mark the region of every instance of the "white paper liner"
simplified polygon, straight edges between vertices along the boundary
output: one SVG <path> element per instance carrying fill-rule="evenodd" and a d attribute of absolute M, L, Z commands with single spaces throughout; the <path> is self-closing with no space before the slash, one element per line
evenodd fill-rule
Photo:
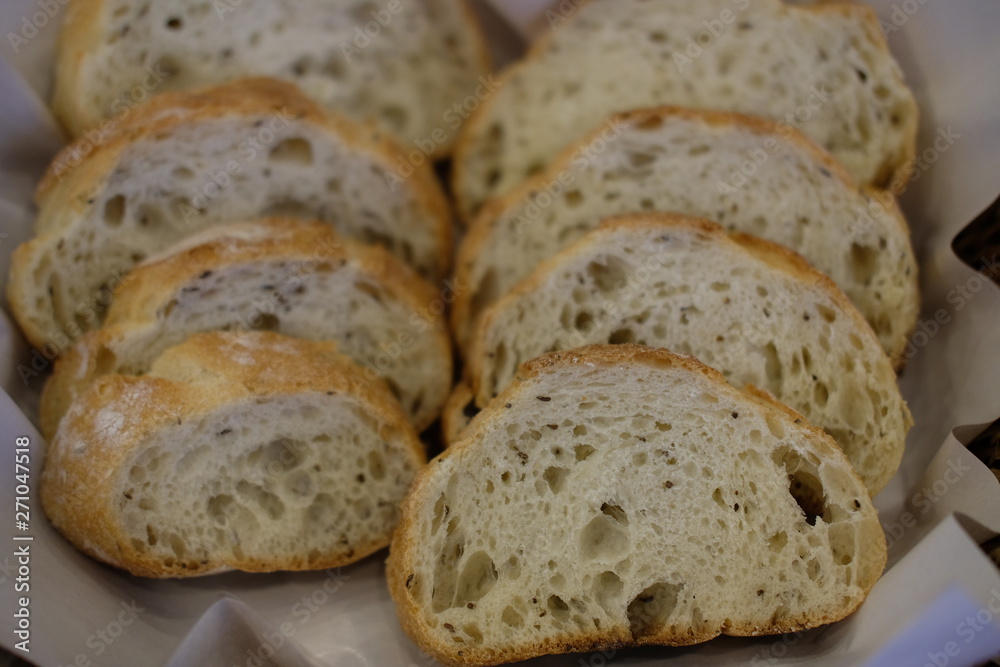
<path fill-rule="evenodd" d="M 975 543 L 1000 529 L 1000 484 L 963 446 L 981 427 L 952 428 L 959 424 L 980 423 L 1000 416 L 1000 293 L 953 257 L 948 245 L 956 232 L 997 195 L 996 156 L 1000 154 L 1000 46 L 994 31 L 1000 23 L 1000 4 L 992 0 L 873 2 L 889 30 L 889 41 L 922 105 L 921 151 L 928 150 L 942 132 L 961 137 L 931 160 L 902 198 L 922 264 L 923 322 L 943 308 L 949 321 L 922 339 L 900 382 L 917 420 L 899 474 L 876 501 L 889 537 L 891 565 L 860 611 L 843 622 L 809 632 L 754 640 L 725 638 L 685 649 L 658 648 L 543 658 L 525 663 L 537 666 L 698 664 L 809 665 L 973 665 L 1000 651 L 1000 576 Z M 233 574 L 183 581 L 136 579 L 87 559 L 60 538 L 43 518 L 33 489 L 31 531 L 31 661 L 41 665 L 245 665 L 430 666 L 437 663 L 420 653 L 400 629 L 382 576 L 384 552 L 351 567 L 326 572 L 264 575 Z M 0 33 L 6 36 L 0 70 L 0 268 L 5 283 L 10 251 L 31 234 L 31 194 L 41 170 L 62 141 L 40 100 L 47 97 L 61 0 L 8 0 L 0 9 Z M 3 494 L 13 506 L 13 443 L 19 435 L 32 438 L 32 484 L 41 472 L 43 442 L 18 406 L 33 415 L 41 380 L 31 375 L 33 356 L 5 317 L 0 321 L 0 451 L 4 452 Z M 16 565 L 13 547 L 0 552 L 1 645 L 13 649 Z M 496 10 L 529 35 L 548 30 L 544 0 L 496 0 Z M 508 60 L 517 42 L 488 9 L 484 13 L 499 62 Z M 55 15 L 15 54 L 9 38 L 47 6 Z M 17 534 L 12 511 L 3 514 L 4 537 Z"/>

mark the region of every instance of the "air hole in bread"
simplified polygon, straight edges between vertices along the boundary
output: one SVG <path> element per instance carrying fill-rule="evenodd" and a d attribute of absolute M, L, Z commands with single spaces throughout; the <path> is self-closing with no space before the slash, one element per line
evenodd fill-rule
<path fill-rule="evenodd" d="M 621 328 L 612 332 L 608 339 L 608 344 L 621 344 L 636 343 L 636 337 L 634 331 L 628 328 Z"/>
<path fill-rule="evenodd" d="M 584 311 L 579 312 L 574 320 L 574 328 L 581 333 L 587 333 L 594 328 L 595 322 L 593 315 L 588 311 L 584 310 Z"/>
<path fill-rule="evenodd" d="M 550 595 L 545 603 L 548 610 L 557 621 L 564 622 L 569 619 L 569 606 L 562 598 L 557 595 Z"/>
<path fill-rule="evenodd" d="M 595 450 L 591 445 L 582 444 L 574 446 L 574 455 L 577 462 L 581 462 L 586 461 Z"/>
<path fill-rule="evenodd" d="M 394 131 L 400 134 L 404 134 L 409 124 L 409 115 L 406 109 L 400 106 L 394 105 L 386 105 L 381 108 L 380 113 L 383 118 Z"/>
<path fill-rule="evenodd" d="M 232 518 L 239 513 L 239 509 L 234 498 L 227 494 L 219 494 L 209 498 L 206 509 L 208 519 L 214 524 L 219 527 L 225 527 Z"/>
<path fill-rule="evenodd" d="M 174 30 L 174 31 L 182 29 L 184 26 L 184 22 L 182 18 L 174 16 L 176 17 L 171 17 L 165 22 L 165 26 L 170 30 Z"/>
<path fill-rule="evenodd" d="M 553 466 L 547 468 L 544 472 L 542 478 L 547 484 L 552 493 L 557 494 L 563 490 L 565 484 L 565 480 L 569 471 L 563 467 Z"/>
<path fill-rule="evenodd" d="M 877 248 L 857 243 L 852 243 L 850 251 L 850 267 L 852 279 L 859 284 L 864 285 L 870 284 L 876 272 L 880 254 Z"/>
<path fill-rule="evenodd" d="M 627 514 L 620 506 L 603 502 L 601 509 L 602 514 L 610 517 L 623 526 L 627 526 L 629 522 Z"/>
<path fill-rule="evenodd" d="M 653 163 L 657 160 L 656 156 L 649 153 L 639 152 L 629 152 L 627 156 L 629 163 L 632 168 L 639 169 L 647 166 Z"/>
<path fill-rule="evenodd" d="M 126 198 L 122 195 L 117 195 L 107 200 L 104 206 L 103 218 L 106 224 L 110 227 L 119 227 L 122 223 L 124 219 L 126 210 Z"/>
<path fill-rule="evenodd" d="M 763 350 L 765 357 L 765 371 L 768 381 L 770 390 L 774 393 L 778 391 L 782 384 L 783 378 L 783 368 L 774 343 L 769 341 Z"/>
<path fill-rule="evenodd" d="M 463 567 L 456 586 L 455 597 L 451 607 L 465 607 L 471 602 L 477 602 L 489 593 L 497 581 L 499 576 L 493 560 L 485 551 L 480 550 L 471 555 L 466 561 Z"/>
<path fill-rule="evenodd" d="M 679 597 L 684 585 L 662 582 L 658 582 L 646 588 L 629 603 L 627 610 L 627 616 L 632 637 L 637 640 L 649 635 L 654 634 L 663 627 L 678 605 Z"/>
<path fill-rule="evenodd" d="M 607 562 L 614 562 L 628 553 L 630 541 L 628 530 L 615 518 L 603 513 L 591 520 L 581 533 L 580 539 L 582 556 L 587 560 L 599 560 Z"/>
<path fill-rule="evenodd" d="M 260 217 L 264 218 L 271 217 L 289 217 L 303 219 L 312 219 L 316 217 L 315 208 L 295 199 L 279 199 L 271 203 L 262 210 Z"/>
<path fill-rule="evenodd" d="M 831 323 L 835 322 L 837 318 L 836 312 L 832 309 L 823 305 L 817 304 L 817 309 L 820 315 L 825 322 Z"/>
<path fill-rule="evenodd" d="M 504 624 L 512 628 L 519 629 L 524 627 L 524 617 L 516 610 L 512 606 L 508 605 L 504 609 L 501 615 L 501 619 Z"/>
<path fill-rule="evenodd" d="M 624 586 L 622 580 L 615 572 L 610 571 L 606 571 L 598 575 L 593 584 L 592 589 L 593 594 L 599 605 L 603 608 L 610 614 L 614 613 L 623 592 Z"/>
<path fill-rule="evenodd" d="M 607 296 L 626 285 L 630 267 L 619 257 L 609 256 L 602 262 L 590 262 L 587 267 L 587 272 L 594 284 L 601 293 Z"/>
<path fill-rule="evenodd" d="M 582 193 L 578 190 L 570 190 L 564 195 L 564 199 L 567 206 L 571 208 L 575 208 L 582 204 L 584 200 Z"/>
<path fill-rule="evenodd" d="M 830 523 L 830 513 L 826 505 L 825 491 L 821 482 L 815 465 L 801 456 L 796 451 L 782 447 L 772 454 L 772 458 L 783 466 L 788 476 L 790 494 L 802 511 L 806 522 L 810 525 L 815 525 L 818 518 L 825 523 Z"/>
<path fill-rule="evenodd" d="M 813 395 L 813 401 L 817 407 L 825 407 L 829 398 L 829 391 L 827 385 L 821 381 L 817 381 L 814 386 Z"/>
<path fill-rule="evenodd" d="M 172 57 L 163 55 L 153 69 L 163 78 L 159 85 L 163 86 L 165 82 L 180 75 L 182 68 L 178 61 Z"/>
<path fill-rule="evenodd" d="M 269 159 L 273 162 L 283 164 L 288 164 L 302 166 L 311 166 L 314 162 L 314 158 L 312 144 L 307 140 L 300 137 L 292 137 L 281 141 L 272 148 L 269 154 Z"/>

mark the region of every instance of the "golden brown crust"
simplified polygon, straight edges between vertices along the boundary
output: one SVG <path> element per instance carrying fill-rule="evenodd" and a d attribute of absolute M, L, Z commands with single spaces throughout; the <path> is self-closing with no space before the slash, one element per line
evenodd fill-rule
<path fill-rule="evenodd" d="M 615 125 L 636 126 L 655 119 L 681 119 L 711 127 L 733 127 L 765 137 L 789 143 L 812 158 L 848 189 L 857 190 L 858 186 L 842 165 L 826 151 L 807 137 L 789 126 L 784 126 L 769 120 L 737 113 L 660 106 L 617 114 L 610 117 L 609 122 Z M 459 246 L 455 263 L 456 283 L 470 285 L 473 266 L 503 214 L 515 204 L 527 198 L 532 192 L 543 188 L 561 172 L 570 168 L 578 151 L 598 138 L 604 126 L 568 147 L 543 171 L 520 184 L 505 195 L 487 202 L 469 225 L 468 231 Z M 471 321 L 472 290 L 464 290 L 456 299 L 451 315 L 452 329 L 461 350 L 465 349 L 475 323 Z M 909 236 L 909 228 L 891 193 L 866 188 L 860 191 L 880 201 L 892 202 L 886 210 Z"/>
<path fill-rule="evenodd" d="M 103 0 L 72 0 L 64 9 L 64 16 L 57 44 L 54 89 L 52 104 L 54 113 L 66 130 L 74 137 L 85 129 L 78 120 L 86 115 L 78 105 L 79 97 L 71 94 L 73 83 L 79 79 L 85 55 L 95 45 L 101 41 L 100 27 L 104 22 L 105 9 L 108 4 Z"/>
<path fill-rule="evenodd" d="M 151 374 L 141 378 L 116 375 L 101 376 L 82 396 L 60 426 L 48 450 L 42 478 L 41 497 L 45 512 L 64 536 L 90 556 L 144 577 L 194 576 L 229 569 L 256 571 L 319 569 L 349 564 L 385 546 L 388 539 L 353 545 L 353 550 L 324 554 L 317 560 L 302 556 L 285 561 L 232 558 L 178 563 L 170 567 L 133 547 L 115 508 L 116 500 L 107 493 L 109 482 L 139 452 L 144 440 L 157 431 L 185 421 L 202 418 L 219 409 L 291 394 L 350 394 L 405 445 L 407 454 L 420 464 L 426 461 L 424 449 L 388 388 L 381 381 L 368 379 L 365 373 L 337 351 L 335 344 L 302 340 L 265 332 L 245 334 L 217 333 L 197 334 L 163 354 Z M 112 401 L 124 402 L 121 424 L 110 433 L 96 415 Z M 253 354 L 253 365 L 241 364 L 236 357 Z M 191 382 L 177 379 L 186 375 Z"/>
<path fill-rule="evenodd" d="M 547 654 L 653 645 L 683 646 L 703 642 L 720 635 L 751 636 L 777 634 L 811 628 L 839 620 L 854 612 L 863 602 L 886 562 L 886 544 L 881 532 L 868 536 L 874 552 L 867 552 L 871 565 L 863 594 L 845 601 L 843 608 L 814 611 L 765 624 L 724 624 L 719 628 L 676 627 L 672 633 L 669 628 L 635 639 L 626 628 L 608 628 L 580 636 L 553 637 L 533 644 L 514 645 L 503 650 L 487 650 L 464 646 L 459 652 L 456 645 L 439 641 L 422 620 L 425 613 L 407 593 L 406 584 L 409 573 L 408 561 L 417 550 L 416 529 L 426 518 L 419 509 L 428 503 L 428 495 L 433 489 L 434 477 L 442 462 L 472 450 L 485 435 L 486 425 L 503 415 L 501 405 L 517 401 L 520 393 L 528 389 L 529 380 L 551 369 L 569 365 L 604 366 L 614 367 L 624 363 L 638 363 L 665 368 L 680 368 L 703 377 L 714 384 L 719 392 L 731 392 L 758 405 L 766 413 L 784 422 L 789 430 L 797 430 L 809 436 L 821 459 L 843 460 L 843 455 L 829 436 L 793 411 L 761 394 L 740 392 L 729 385 L 721 374 L 690 357 L 655 348 L 624 344 L 620 345 L 592 345 L 568 351 L 550 353 L 521 365 L 517 377 L 463 433 L 460 438 L 419 473 L 401 507 L 401 520 L 393 539 L 387 564 L 387 579 L 401 624 L 408 635 L 424 650 L 446 665 L 465 666 L 483 666 L 523 660 Z M 863 490 L 864 485 L 845 461 L 845 473 L 852 475 L 858 488 Z"/>
<path fill-rule="evenodd" d="M 483 408 L 491 400 L 479 382 L 486 358 L 483 347 L 486 343 L 486 333 L 510 303 L 539 288 L 548 277 L 573 257 L 585 253 L 593 247 L 604 247 L 606 238 L 621 230 L 690 234 L 712 239 L 717 243 L 734 245 L 801 283 L 822 291 L 841 309 L 861 335 L 870 337 L 873 344 L 881 348 L 877 336 L 866 321 L 832 280 L 815 269 L 799 255 L 783 246 L 743 233 L 729 233 L 721 226 L 711 221 L 672 213 L 651 212 L 617 216 L 603 220 L 600 226 L 558 254 L 541 263 L 531 274 L 483 313 L 471 337 L 466 362 L 465 380 L 469 385 L 478 407 Z"/>
<path fill-rule="evenodd" d="M 163 255 L 149 259 L 131 272 L 128 280 L 117 289 L 103 328 L 87 334 L 57 360 L 53 374 L 47 382 L 41 399 L 40 418 L 42 433 L 51 440 L 61 418 L 77 396 L 98 376 L 113 371 L 105 362 L 109 354 L 113 356 L 117 341 L 127 337 L 131 331 L 152 327 L 158 319 L 158 313 L 183 285 L 205 273 L 257 260 L 278 258 L 301 265 L 350 262 L 360 274 L 368 276 L 394 300 L 402 303 L 421 317 L 435 337 L 440 358 L 445 361 L 440 373 L 450 378 L 452 357 L 450 338 L 442 317 L 431 310 L 438 293 L 411 268 L 381 247 L 367 245 L 338 236 L 329 225 L 286 218 L 273 218 L 246 223 L 238 223 L 210 229 L 171 248 Z M 415 426 L 420 430 L 427 427 L 434 417 L 430 416 Z M 240 234 L 251 234 L 250 239 L 242 238 Z"/>
<path fill-rule="evenodd" d="M 799 5 L 786 5 L 780 0 L 776 0 L 785 10 L 858 17 L 861 27 L 867 34 L 872 44 L 887 58 L 892 58 L 891 52 L 881 29 L 877 13 L 867 4 L 850 0 L 826 0 L 818 3 Z M 878 188 L 885 188 L 891 183 L 904 186 L 910 177 L 916 152 L 916 138 L 919 119 L 919 110 L 913 97 L 905 119 L 907 123 L 905 131 L 910 138 L 900 155 L 887 157 L 881 174 L 871 185 Z M 478 107 L 464 124 L 454 151 L 454 164 L 459 166 L 465 163 L 468 155 L 474 151 L 471 138 L 480 130 L 493 103 L 492 98 Z M 554 40 L 558 28 L 550 31 L 534 42 L 523 57 L 503 70 L 498 77 L 498 86 L 502 87 L 522 69 L 530 65 L 549 49 L 550 43 Z M 472 210 L 469 202 L 463 199 L 465 174 L 463 168 L 452 169 L 452 190 L 456 198 L 456 206 L 460 219 L 469 227 L 480 215 Z M 587 4 L 599 2 L 603 0 L 581 0 L 577 4 L 576 15 Z M 565 152 L 552 161 L 560 162 Z M 507 195 L 502 195 L 498 199 L 507 199 Z"/>

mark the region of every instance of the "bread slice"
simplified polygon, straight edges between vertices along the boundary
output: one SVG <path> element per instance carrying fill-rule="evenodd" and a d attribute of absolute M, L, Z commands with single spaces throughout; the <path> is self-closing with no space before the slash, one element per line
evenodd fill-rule
<path fill-rule="evenodd" d="M 460 440 L 421 472 L 402 506 L 402 518 L 390 550 L 387 579 L 404 628 L 420 647 L 446 665 L 494 665 L 544 654 L 649 644 L 689 645 L 721 635 L 750 636 L 788 632 L 837 621 L 856 610 L 880 575 L 887 555 L 884 537 L 867 491 L 831 438 L 784 406 L 734 390 L 720 375 L 693 359 L 650 348 L 626 345 L 589 347 L 544 356 L 522 367 L 517 379 L 467 429 Z"/>
<path fill-rule="evenodd" d="M 907 226 L 891 194 L 858 187 L 833 159 L 801 135 L 774 123 L 733 114 L 655 107 L 609 118 L 606 127 L 568 150 L 546 170 L 483 210 L 460 247 L 457 269 L 457 283 L 468 287 L 459 294 L 452 316 L 459 341 L 466 341 L 473 322 L 487 305 L 527 276 L 537 264 L 595 228 L 603 217 L 652 210 L 676 212 L 712 220 L 732 230 L 750 233 L 789 247 L 833 279 L 872 325 L 889 355 L 899 358 L 920 310 L 916 266 Z"/>
<path fill-rule="evenodd" d="M 102 374 L 142 375 L 163 351 L 197 332 L 215 330 L 268 330 L 308 339 L 337 341 L 339 350 L 364 367 L 370 379 L 382 375 L 419 431 L 436 420 L 448 395 L 452 376 L 452 349 L 443 315 L 432 310 L 438 292 L 384 249 L 338 238 L 328 225 L 286 218 L 219 226 L 196 235 L 133 270 L 114 298 L 104 328 L 86 335 L 60 358 L 42 396 L 41 411 L 42 433 L 50 438 L 71 402 Z"/>
<path fill-rule="evenodd" d="M 104 375 L 72 407 L 50 445 L 41 482 L 42 505 L 53 523 L 78 549 L 99 560 L 144 577 L 186 577 L 235 569 L 249 571 L 320 569 L 349 564 L 387 545 L 397 521 L 397 506 L 426 457 L 421 444 L 389 390 L 336 351 L 335 343 L 306 341 L 269 333 L 217 333 L 198 334 L 163 353 L 147 376 Z"/>
<path fill-rule="evenodd" d="M 272 215 L 288 215 L 326 221 L 343 236 L 385 245 L 393 254 L 411 263 L 425 276 L 437 279 L 444 275 L 450 261 L 451 226 L 447 203 L 431 170 L 426 165 L 401 183 L 392 179 L 399 153 L 392 144 L 372 131 L 321 110 L 289 84 L 257 78 L 199 92 L 160 95 L 135 110 L 95 149 L 84 138 L 66 149 L 51 166 L 38 191 L 37 238 L 15 250 L 8 289 L 12 310 L 33 345 L 64 350 L 81 332 L 95 328 L 103 317 L 112 287 L 138 262 L 185 236 L 214 225 Z"/>
<path fill-rule="evenodd" d="M 540 265 L 533 274 L 487 311 L 475 332 L 466 370 L 478 407 L 483 408 L 513 379 L 520 364 L 552 350 L 565 350 L 588 344 L 634 342 L 692 355 L 721 373 L 735 386 L 753 385 L 766 390 L 834 437 L 874 497 L 892 477 L 900 464 L 912 418 L 898 388 L 892 365 L 867 323 L 831 281 L 783 247 L 739 233 L 730 238 L 719 225 L 668 214 L 639 214 L 610 220 L 566 250 Z"/>
<path fill-rule="evenodd" d="M 466 220 L 490 197 L 502 195 L 543 167 L 576 139 L 595 128 L 611 113 L 663 104 L 746 113 L 779 121 L 787 128 L 797 127 L 840 160 L 858 181 L 884 187 L 894 180 L 905 184 L 915 152 L 917 113 L 915 101 L 889 51 L 874 10 L 859 2 L 826 2 L 797 8 L 778 0 L 672 0 L 664 3 L 641 0 L 593 0 L 583 3 L 532 48 L 527 57 L 499 76 L 496 90 L 472 116 L 463 131 L 456 153 L 454 191 Z"/>
<path fill-rule="evenodd" d="M 66 12 L 59 45 L 53 106 L 63 123 L 75 136 L 128 109 L 139 100 L 162 92 L 214 85 L 250 76 L 269 76 L 295 83 L 320 104 L 362 122 L 370 121 L 408 144 L 430 143 L 435 158 L 449 154 L 463 116 L 450 109 L 473 94 L 490 67 L 486 45 L 466 0 L 423 0 L 419 2 L 370 3 L 362 0 L 332 2 L 328 0 L 247 0 L 209 5 L 191 0 L 167 3 L 138 2 L 134 0 L 73 0 Z"/>

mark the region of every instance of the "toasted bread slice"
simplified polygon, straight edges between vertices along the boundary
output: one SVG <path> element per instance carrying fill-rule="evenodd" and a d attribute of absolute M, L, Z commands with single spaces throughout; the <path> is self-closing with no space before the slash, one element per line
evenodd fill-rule
<path fill-rule="evenodd" d="M 721 375 L 692 359 L 649 348 L 626 345 L 588 347 L 544 356 L 525 365 L 514 382 L 472 422 L 459 441 L 422 471 L 406 499 L 387 563 L 389 584 L 404 629 L 425 651 L 447 665 L 494 665 L 546 654 L 647 644 L 689 645 L 721 635 L 750 636 L 788 632 L 837 621 L 856 610 L 880 575 L 886 559 L 885 539 L 867 491 L 831 438 L 785 406 L 733 389 Z"/>
<path fill-rule="evenodd" d="M 214 330 L 267 330 L 308 339 L 337 341 L 339 350 L 364 367 L 371 378 L 383 376 L 419 432 L 437 418 L 448 395 L 452 374 L 452 346 L 442 314 L 431 311 L 437 292 L 406 265 L 382 249 L 337 237 L 327 224 L 289 219 L 273 219 L 215 227 L 192 237 L 134 269 L 115 295 L 104 328 L 88 334 L 56 362 L 55 372 L 46 385 L 40 407 L 43 434 L 50 438 L 71 402 L 102 374 L 142 375 L 165 349 L 179 343 L 193 333 Z"/>
<path fill-rule="evenodd" d="M 135 264 L 186 236 L 215 225 L 278 214 L 327 221 L 341 236 L 381 244 L 429 278 L 442 278 L 450 262 L 451 226 L 448 206 L 432 171 L 425 165 L 401 184 L 393 179 L 399 149 L 373 131 L 327 113 L 287 83 L 257 78 L 199 92 L 162 94 L 136 109 L 95 147 L 82 138 L 56 158 L 38 189 L 37 237 L 15 250 L 7 292 L 13 312 L 33 345 L 64 350 L 80 333 L 97 327 L 105 313 L 111 290 Z"/>
<path fill-rule="evenodd" d="M 709 219 L 731 230 L 745 232 L 788 246 L 834 280 L 872 325 L 889 355 L 899 360 L 919 313 L 917 266 L 905 221 L 892 194 L 859 187 L 830 156 L 796 132 L 767 121 L 733 114 L 656 107 L 609 118 L 606 127 L 574 146 L 540 174 L 484 209 L 460 247 L 457 265 L 457 283 L 468 287 L 459 294 L 452 314 L 458 341 L 465 344 L 475 320 L 484 309 L 525 277 L 543 260 L 569 245 L 608 216 L 647 211 L 669 211 Z"/>
<path fill-rule="evenodd" d="M 270 333 L 201 333 L 163 353 L 145 377 L 106 375 L 97 379 L 66 416 L 48 450 L 41 485 L 43 507 L 57 529 L 87 555 L 140 576 L 185 577 L 234 569 L 253 571 L 320 569 L 349 564 L 387 545 L 397 522 L 397 505 L 425 460 L 422 446 L 391 393 L 382 382 L 369 380 L 363 370 L 335 351 L 334 343 L 306 341 Z"/>
<path fill-rule="evenodd" d="M 467 122 L 455 153 L 454 188 L 461 212 L 467 220 L 491 197 L 502 195 L 546 165 L 576 139 L 597 127 L 611 113 L 663 104 L 746 113 L 779 121 L 785 126 L 798 128 L 833 154 L 859 182 L 884 187 L 894 180 L 905 184 L 915 152 L 918 113 L 913 94 L 904 84 L 900 69 L 890 53 L 874 10 L 861 2 L 825 2 L 796 7 L 777 0 L 672 0 L 666 3 L 643 0 L 592 0 L 581 4 L 498 79 L 497 89 Z"/>
<path fill-rule="evenodd" d="M 483 408 L 513 379 L 520 364 L 550 351 L 570 349 L 588 344 L 634 342 L 692 355 L 721 373 L 736 387 L 753 385 L 767 391 L 834 437 L 874 497 L 893 476 L 901 461 L 912 418 L 898 387 L 892 365 L 867 323 L 833 282 L 783 247 L 742 234 L 730 236 L 717 224 L 666 214 L 639 214 L 610 220 L 566 250 L 540 265 L 533 274 L 486 312 L 474 336 L 466 370 L 478 407 Z"/>

